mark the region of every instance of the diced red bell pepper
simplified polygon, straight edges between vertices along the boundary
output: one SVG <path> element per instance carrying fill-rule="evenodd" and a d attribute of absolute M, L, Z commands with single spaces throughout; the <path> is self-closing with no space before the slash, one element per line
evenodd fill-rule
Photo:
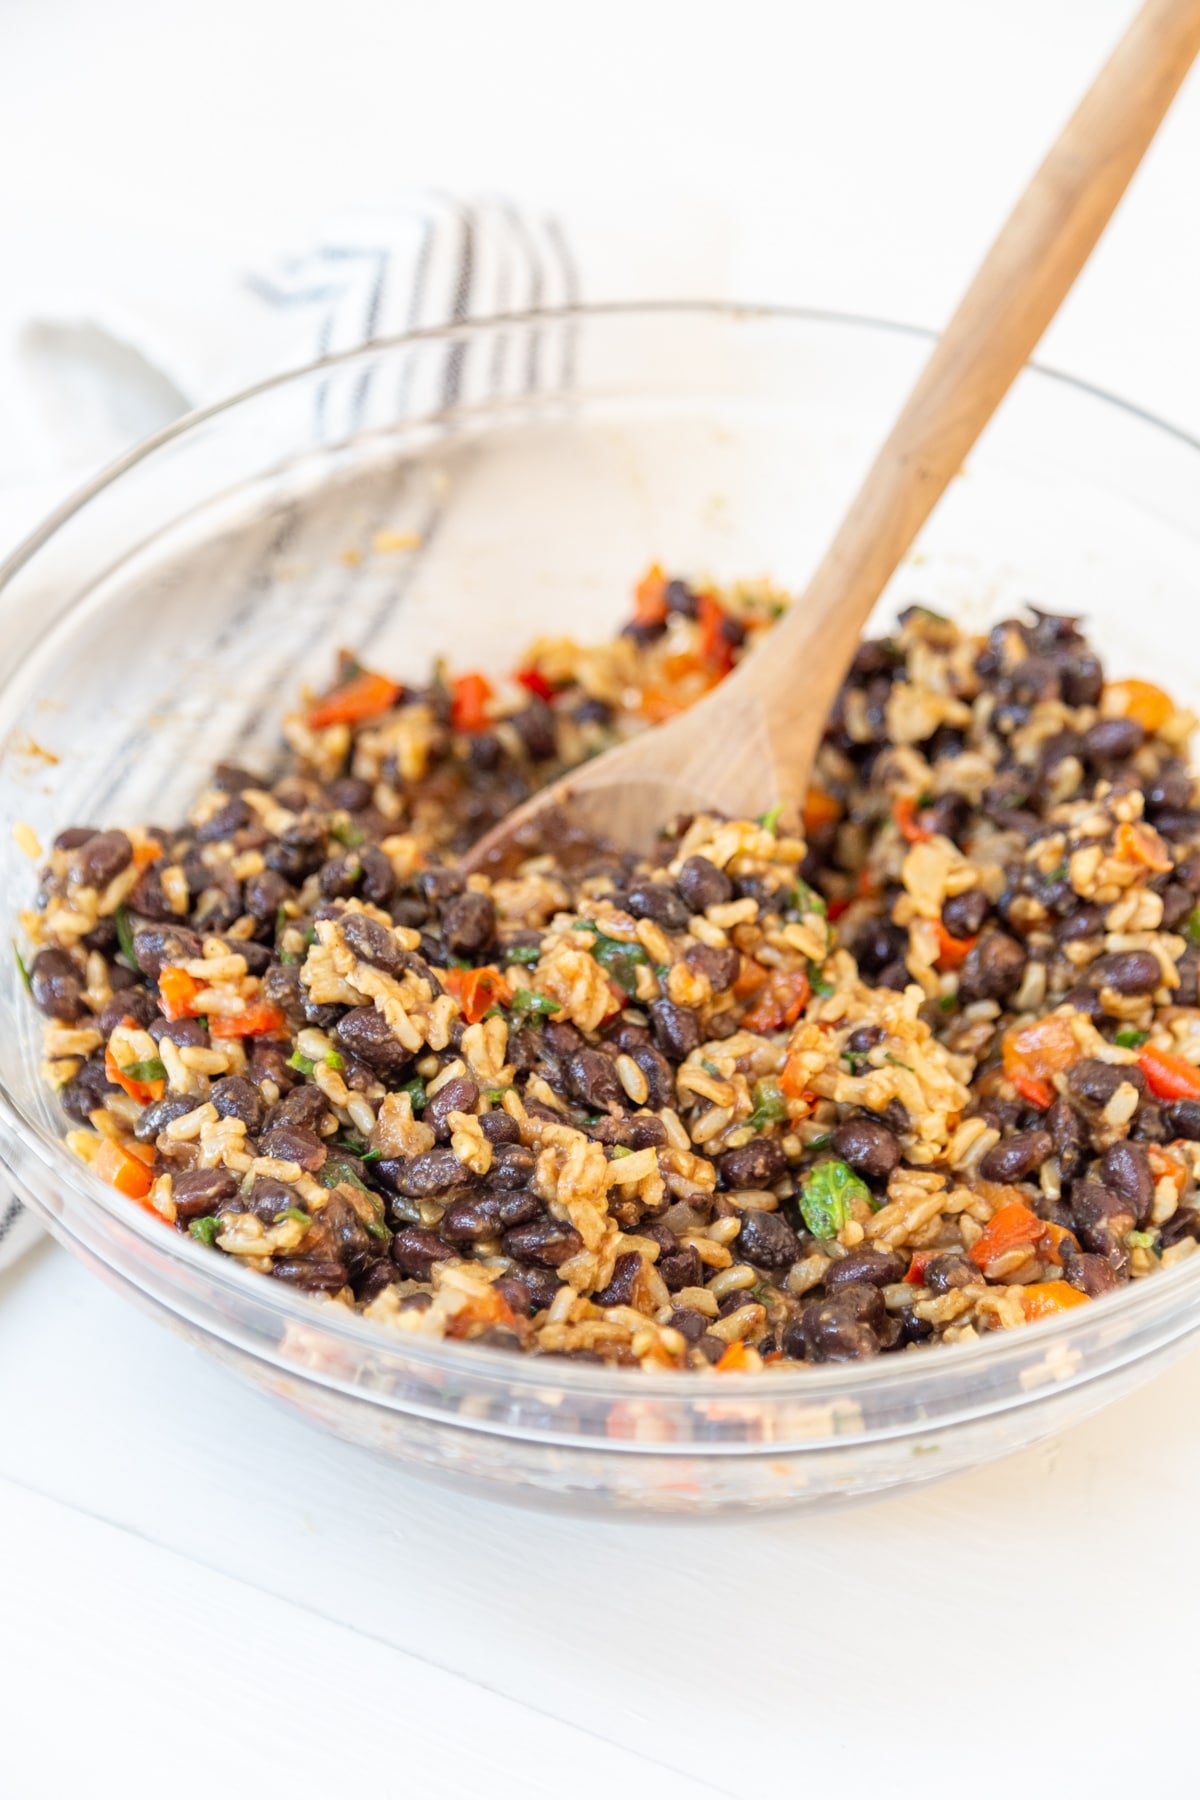
<path fill-rule="evenodd" d="M 286 1024 L 285 1016 L 279 1008 L 262 1001 L 250 1002 L 242 1013 L 234 1014 L 211 1014 L 209 1020 L 210 1035 L 215 1038 L 227 1039 L 276 1035 L 284 1031 Z"/>
<path fill-rule="evenodd" d="M 712 595 L 703 592 L 697 599 L 698 638 L 697 652 L 703 663 L 722 676 L 728 673 L 733 665 L 734 657 L 733 646 L 724 629 L 727 615 Z"/>
<path fill-rule="evenodd" d="M 351 724 L 358 723 L 382 713 L 394 705 L 403 691 L 400 685 L 377 673 L 361 670 L 314 704 L 307 716 L 308 727 L 315 730 L 342 723 Z"/>
<path fill-rule="evenodd" d="M 463 1017 L 471 1024 L 479 1022 L 493 1005 L 505 1006 L 512 1001 L 512 990 L 500 971 L 491 965 L 473 969 L 449 969 L 442 979 L 445 987 L 457 1000 Z"/>
<path fill-rule="evenodd" d="M 518 670 L 514 677 L 517 684 L 544 701 L 549 702 L 553 697 L 556 690 L 537 668 L 529 667 Z"/>
<path fill-rule="evenodd" d="M 1200 1068 L 1181 1057 L 1145 1046 L 1138 1056 L 1138 1063 L 1155 1098 L 1169 1102 L 1187 1099 L 1200 1099 Z"/>
<path fill-rule="evenodd" d="M 194 1005 L 196 997 L 201 991 L 201 983 L 182 969 L 168 964 L 161 971 L 158 982 L 161 1008 L 167 1019 L 173 1021 L 194 1015 Z"/>
<path fill-rule="evenodd" d="M 451 685 L 451 716 L 454 729 L 466 733 L 475 733 L 486 729 L 489 723 L 488 705 L 493 695 L 492 685 L 482 673 L 474 672 L 455 677 Z"/>

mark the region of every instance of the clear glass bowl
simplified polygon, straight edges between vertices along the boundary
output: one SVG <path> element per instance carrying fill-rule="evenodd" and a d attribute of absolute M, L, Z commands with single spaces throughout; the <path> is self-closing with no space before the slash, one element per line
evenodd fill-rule
<path fill-rule="evenodd" d="M 503 671 L 530 634 L 550 628 L 592 638 L 614 628 L 647 561 L 723 579 L 764 573 L 799 589 L 927 350 L 925 335 L 873 322 L 805 313 L 697 305 L 592 309 L 475 324 L 389 343 L 273 381 L 161 434 L 60 511 L 0 572 L 10 671 L 0 691 L 0 786 L 6 823 L 27 820 L 45 843 L 67 823 L 176 819 L 219 757 L 267 762 L 277 754 L 279 716 L 303 680 L 327 677 L 338 643 L 397 673 L 424 673 L 433 654 Z M 64 1244 L 123 1291 L 254 1383 L 338 1434 L 433 1473 L 520 1498 L 694 1514 L 846 1500 L 943 1475 L 1035 1441 L 1128 1391 L 1179 1351 L 1200 1322 L 1200 1257 L 1057 1320 L 977 1343 L 855 1365 L 748 1376 L 651 1376 L 457 1345 L 388 1339 L 354 1317 L 255 1276 L 168 1230 L 88 1175 L 60 1143 L 61 1118 L 38 1076 L 39 1025 L 8 959 L 1 975 L 8 1027 L 0 1044 L 0 1159 L 16 1187 Z M 1200 698 L 1192 620 L 1200 558 L 1200 446 L 1130 408 L 1043 371 L 1025 374 L 882 604 L 884 615 L 914 596 L 978 623 L 1028 599 L 1087 614 L 1112 671 L 1162 678 L 1182 701 Z M 0 852 L 8 932 L 36 878 L 5 830 Z"/>

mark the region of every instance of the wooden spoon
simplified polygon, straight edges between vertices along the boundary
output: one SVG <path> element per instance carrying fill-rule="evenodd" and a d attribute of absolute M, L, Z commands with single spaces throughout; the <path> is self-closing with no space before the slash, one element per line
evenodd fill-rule
<path fill-rule="evenodd" d="M 1147 0 L 1011 214 L 935 348 L 805 593 L 760 645 L 715 691 L 675 720 L 629 740 L 541 791 L 479 842 L 468 861 L 484 866 L 535 842 L 550 810 L 566 812 L 587 833 L 641 851 L 670 818 L 704 809 L 747 818 L 781 805 L 789 812 L 801 807 L 825 721 L 868 615 L 936 503 L 1028 358 L 1093 249 L 1200 47 L 1200 0 Z"/>

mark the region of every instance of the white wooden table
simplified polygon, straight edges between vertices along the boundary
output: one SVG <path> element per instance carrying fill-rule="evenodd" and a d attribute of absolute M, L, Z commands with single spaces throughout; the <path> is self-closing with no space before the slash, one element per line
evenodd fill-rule
<path fill-rule="evenodd" d="M 329 1795 L 358 1782 L 394 1794 L 849 1795 L 1193 1794 L 1200 1357 L 1062 1440 L 924 1493 L 842 1515 L 726 1526 L 577 1522 L 452 1496 L 315 1435 L 162 1333 L 48 1244 L 0 1280 L 0 1794 L 7 1800 L 83 1795 Z M 936 322 L 1127 10 L 1118 0 L 1013 0 L 1001 10 L 943 0 L 702 10 L 673 4 L 398 8 L 371 0 L 210 0 L 204 8 L 20 0 L 0 13 L 0 108 L 6 139 L 0 229 L 13 244 L 0 309 L 20 307 L 76 225 L 253 246 L 327 205 L 385 199 L 395 183 L 432 180 L 558 197 L 588 243 L 629 242 L 628 267 L 602 265 L 592 294 L 691 290 L 824 303 Z M 1200 165 L 1200 89 L 1195 81 L 1047 348 L 1047 357 L 1200 431 L 1195 175 Z"/>

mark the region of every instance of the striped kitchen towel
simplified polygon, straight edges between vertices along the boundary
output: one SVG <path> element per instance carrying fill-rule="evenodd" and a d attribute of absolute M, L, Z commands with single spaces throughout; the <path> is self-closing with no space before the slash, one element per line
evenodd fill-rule
<path fill-rule="evenodd" d="M 130 258 L 117 292 L 91 292 L 74 278 L 69 295 L 23 295 L 20 323 L 0 344 L 0 385 L 6 396 L 0 427 L 0 555 L 96 467 L 181 414 L 275 373 L 406 331 L 474 317 L 568 304 L 579 298 L 579 279 L 566 236 L 555 217 L 521 210 L 503 197 L 468 199 L 421 191 L 379 214 L 344 218 L 300 249 L 252 270 L 192 267 L 155 254 L 152 245 Z M 356 430 L 379 404 L 359 379 L 334 373 L 321 392 L 329 430 L 341 436 Z M 0 1269 L 15 1259 L 39 1237 L 41 1228 L 15 1197 L 0 1195 Z"/>

